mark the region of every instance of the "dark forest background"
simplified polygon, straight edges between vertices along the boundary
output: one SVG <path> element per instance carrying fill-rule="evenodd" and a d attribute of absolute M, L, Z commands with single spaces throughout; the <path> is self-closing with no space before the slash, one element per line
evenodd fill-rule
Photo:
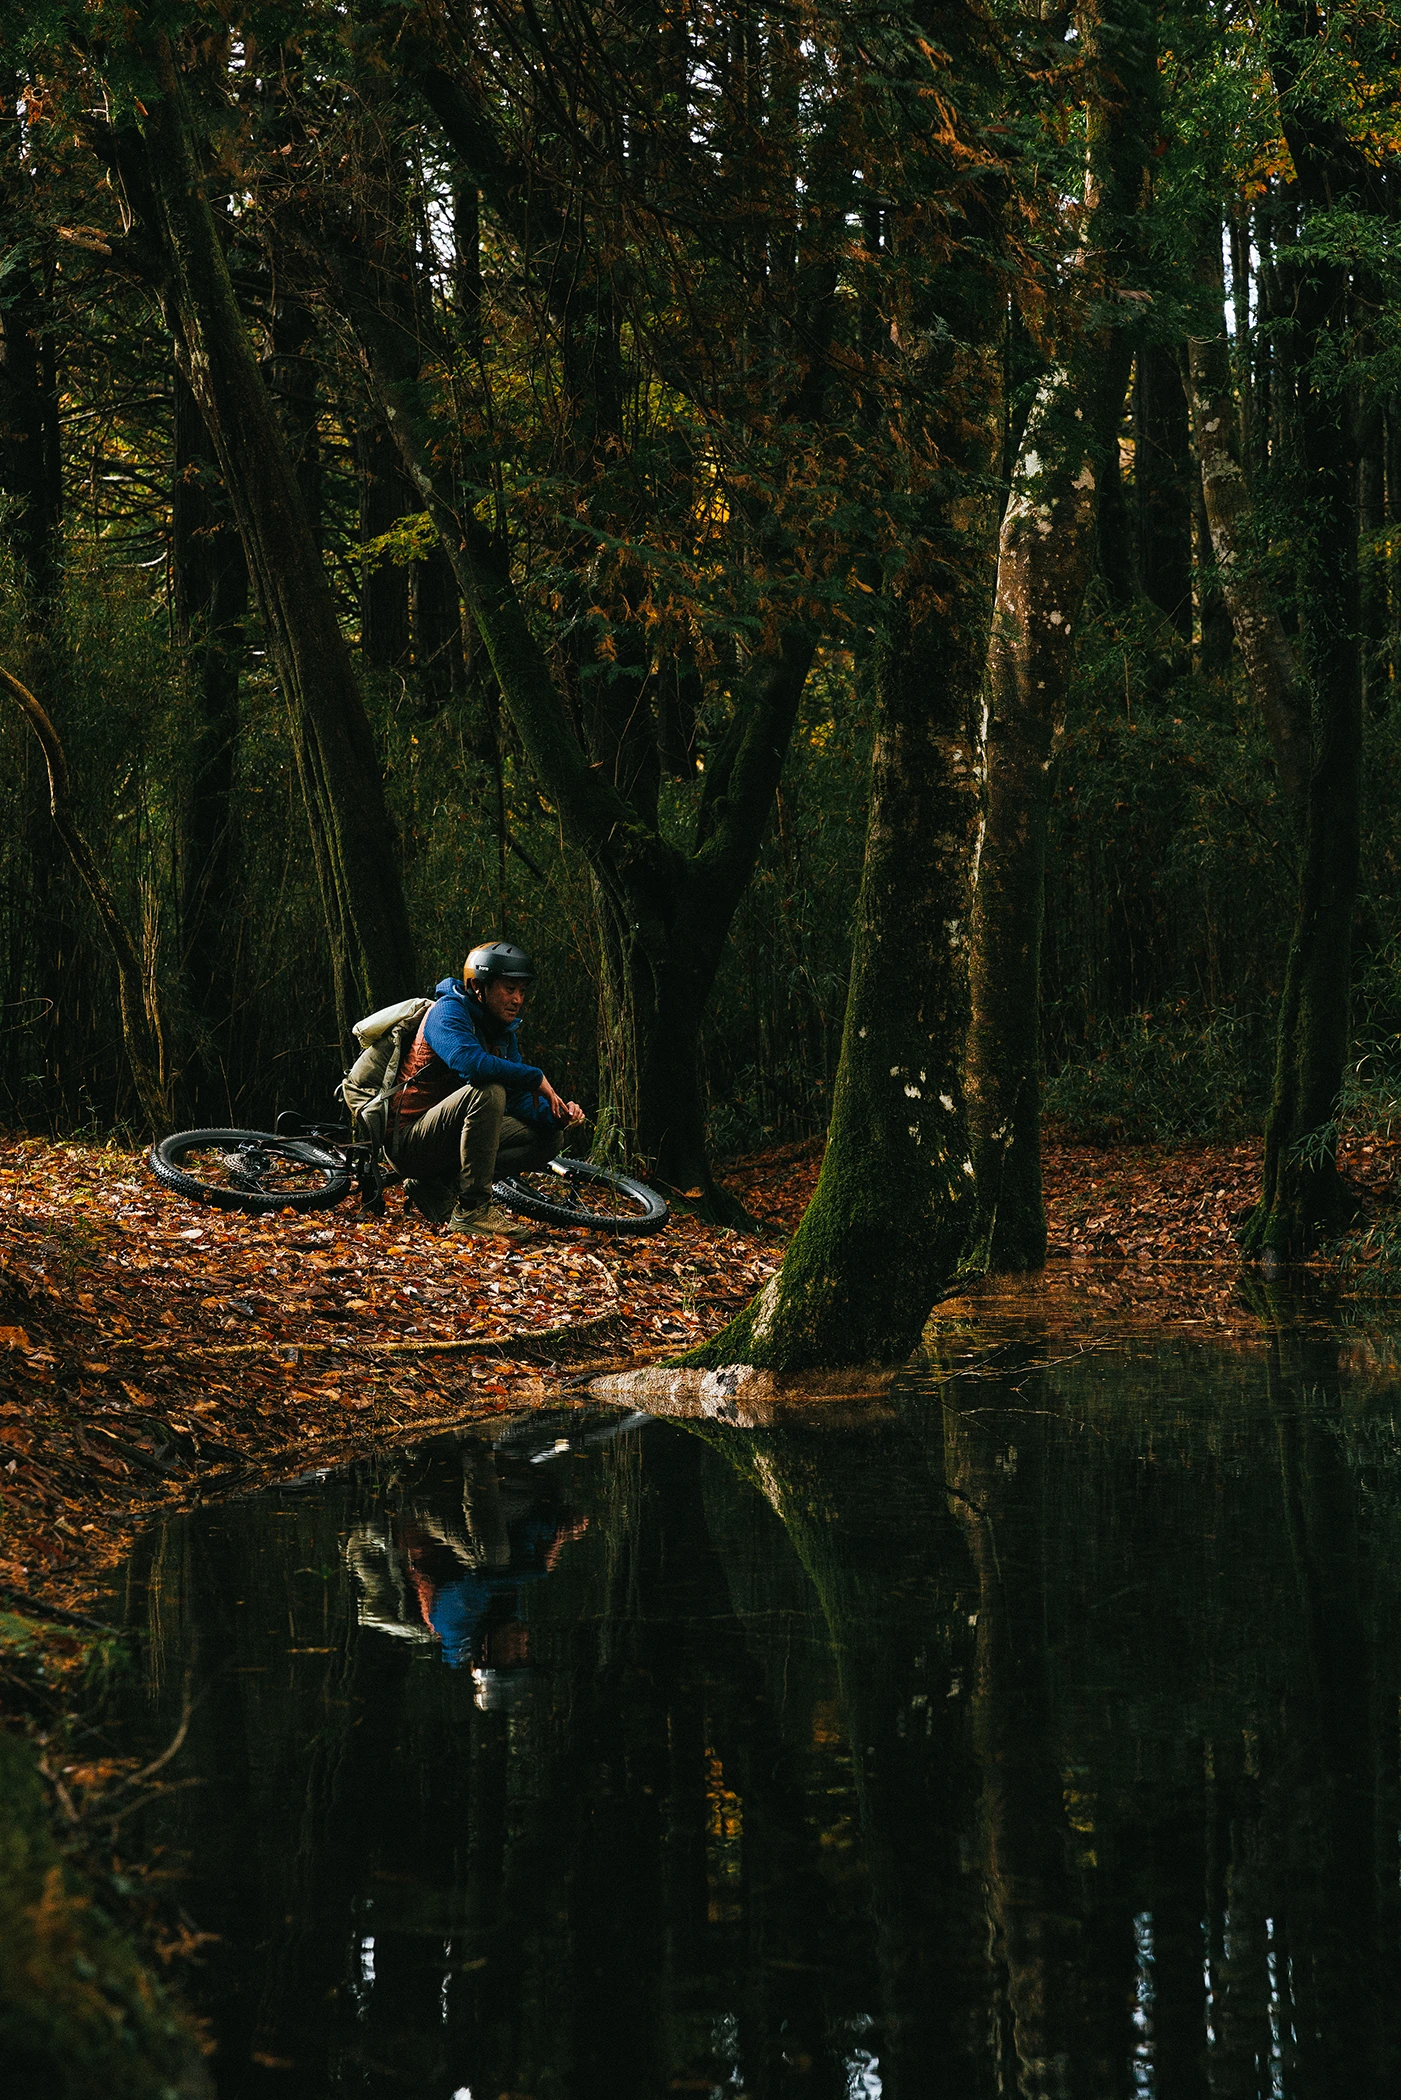
<path fill-rule="evenodd" d="M 472 942 L 501 935 L 527 946 L 542 971 L 525 1036 L 594 1108 L 611 998 L 594 884 L 514 723 L 427 507 L 399 457 L 345 297 L 313 253 L 328 213 L 387 246 L 420 343 L 465 372 L 454 413 L 537 635 L 581 721 L 598 677 L 630 676 L 662 840 L 687 840 L 792 556 L 763 551 L 778 489 L 799 490 L 816 633 L 787 758 L 705 1013 L 701 1045 L 716 1154 L 821 1131 L 838 1056 L 869 781 L 873 673 L 860 611 L 887 558 L 854 457 L 880 466 L 876 409 L 857 400 L 840 476 L 793 411 L 708 396 L 669 360 L 678 300 L 712 363 L 782 364 L 806 251 L 772 214 L 811 196 L 825 112 L 843 96 L 852 22 L 817 10 L 510 8 L 461 11 L 172 11 L 169 27 L 243 324 L 296 474 L 375 739 L 423 984 L 457 968 Z M 1220 257 L 1218 301 L 1252 502 L 1255 557 L 1291 637 L 1307 627 L 1310 572 L 1294 402 L 1300 252 L 1341 254 L 1366 292 L 1328 383 L 1345 394 L 1353 439 L 1364 696 L 1363 817 L 1350 1087 L 1385 1105 L 1398 1012 L 1397 655 L 1401 607 L 1401 365 L 1396 348 L 1395 30 L 1364 7 L 1274 11 L 1272 35 L 1315 35 L 1332 128 L 1376 178 L 1375 212 L 1311 213 L 1284 144 L 1252 9 L 1119 10 L 1154 45 L 1152 143 L 1140 206 L 1140 285 L 1116 310 L 1119 399 L 1103 464 L 1097 541 L 1054 766 L 1046 884 L 1042 1035 L 1048 1108 L 1088 1137 L 1179 1137 L 1260 1127 L 1297 886 L 1287 808 L 1219 583 L 1183 386 L 1202 254 Z M 100 11 L 3 35 L 0 140 L 0 658 L 39 695 L 66 747 L 75 815 L 111 885 L 170 1036 L 174 1119 L 261 1124 L 283 1106 L 326 1111 L 358 1004 L 337 976 L 283 687 L 208 436 L 172 346 L 171 307 L 137 249 L 122 126 L 142 127 L 156 32 L 126 51 Z M 123 1056 L 112 951 L 52 826 L 43 753 L 21 713 L 0 716 L 0 1119 L 36 1131 L 104 1130 L 141 1120 Z M 979 121 L 1018 132 L 1012 164 L 1030 234 L 1006 269 L 994 346 L 1006 374 L 1003 491 L 1030 403 L 1054 355 L 1054 308 L 1098 93 L 1081 63 L 1094 16 L 992 9 L 998 57 Z M 581 381 L 537 266 L 489 174 L 473 185 L 435 109 L 431 66 L 481 95 L 540 189 L 583 229 L 570 266 L 594 285 L 588 327 L 613 330 L 619 392 L 613 435 L 583 444 L 579 402 L 602 394 L 596 341 Z M 753 193 L 740 256 L 694 224 L 626 216 L 650 165 L 730 126 L 727 152 Z M 892 244 L 879 182 L 860 177 L 828 206 L 843 228 L 826 293 L 854 357 L 868 326 L 865 262 Z M 673 108 L 659 89 L 650 145 L 640 108 L 674 60 Z M 626 559 L 644 539 L 657 555 L 641 586 Z"/>

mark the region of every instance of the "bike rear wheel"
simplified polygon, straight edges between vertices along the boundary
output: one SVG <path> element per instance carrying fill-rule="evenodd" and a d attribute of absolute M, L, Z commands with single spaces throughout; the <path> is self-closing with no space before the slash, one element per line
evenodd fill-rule
<path fill-rule="evenodd" d="M 290 1209 L 303 1213 L 334 1205 L 343 1199 L 351 1186 L 351 1168 L 344 1154 L 333 1145 L 316 1139 L 283 1137 L 241 1129 L 180 1131 L 156 1142 L 148 1156 L 153 1173 L 165 1186 L 195 1201 L 254 1214 Z"/>
<path fill-rule="evenodd" d="M 557 1225 L 583 1227 L 610 1234 L 648 1234 L 659 1230 L 670 1214 L 663 1198 L 640 1181 L 583 1160 L 565 1156 L 554 1160 L 541 1170 L 497 1179 L 492 1190 L 495 1196 L 507 1209 L 539 1221 Z"/>

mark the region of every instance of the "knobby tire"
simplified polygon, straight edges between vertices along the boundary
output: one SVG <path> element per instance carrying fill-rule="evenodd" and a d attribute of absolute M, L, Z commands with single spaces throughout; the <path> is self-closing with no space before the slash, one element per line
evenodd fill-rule
<path fill-rule="evenodd" d="M 538 1222 L 589 1229 L 615 1235 L 647 1235 L 662 1228 L 670 1212 L 663 1198 L 639 1180 L 570 1156 L 550 1162 L 548 1167 L 526 1180 L 508 1175 L 493 1183 L 493 1194 L 504 1207 Z"/>

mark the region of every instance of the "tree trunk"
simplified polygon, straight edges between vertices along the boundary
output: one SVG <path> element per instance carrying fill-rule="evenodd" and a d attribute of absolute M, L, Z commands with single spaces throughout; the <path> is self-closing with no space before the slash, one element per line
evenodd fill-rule
<path fill-rule="evenodd" d="M 432 714 L 438 714 L 464 695 L 466 684 L 461 608 L 456 580 L 447 554 L 440 548 L 434 549 L 426 559 L 413 563 L 411 578 L 411 604 L 414 670 L 425 708 Z"/>
<path fill-rule="evenodd" d="M 1260 562 L 1254 508 L 1241 463 L 1239 433 L 1222 303 L 1224 296 L 1219 224 L 1211 221 L 1214 237 L 1203 245 L 1198 278 L 1203 288 L 1203 333 L 1188 341 L 1189 404 L 1213 551 L 1249 689 L 1267 730 L 1283 797 L 1297 824 L 1302 822 L 1310 765 L 1309 698 L 1296 656 Z"/>
<path fill-rule="evenodd" d="M 405 476 L 392 437 L 379 418 L 371 413 L 357 426 L 355 444 L 358 475 L 359 531 L 362 548 L 386 535 L 400 519 L 416 507 L 413 488 Z M 360 593 L 361 653 L 366 662 L 380 669 L 402 669 L 409 652 L 409 602 L 407 566 L 367 553 L 363 554 Z"/>
<path fill-rule="evenodd" d="M 1158 342 L 1146 342 L 1137 351 L 1133 401 L 1136 437 L 1135 472 L 1139 582 L 1142 592 L 1186 643 L 1192 638 L 1192 462 L 1189 445 L 1186 404 L 1174 349 Z"/>
<path fill-rule="evenodd" d="M 1357 455 L 1351 402 L 1332 376 L 1345 366 L 1351 316 L 1351 284 L 1345 265 L 1304 250 L 1302 242 L 1289 257 L 1297 354 L 1294 418 L 1308 508 L 1298 522 L 1306 647 L 1314 694 L 1313 763 L 1309 778 L 1298 902 L 1278 1021 L 1275 1077 L 1266 1128 L 1262 1196 L 1242 1238 L 1248 1249 L 1302 1258 L 1353 1206 L 1337 1170 L 1337 1114 L 1349 1036 L 1351 937 L 1359 869 L 1362 730 Z M 1286 132 L 1304 206 L 1311 214 L 1334 203 L 1337 172 L 1330 139 L 1318 140 L 1295 113 L 1286 117 Z M 1290 46 L 1274 62 L 1285 108 L 1297 47 Z M 1301 6 L 1290 10 L 1301 41 L 1321 34 L 1318 19 Z"/>
<path fill-rule="evenodd" d="M 1077 321 L 1058 368 L 1044 382 L 1027 419 L 1000 533 L 996 603 L 987 663 L 986 815 L 973 920 L 970 1026 L 966 1078 L 977 1185 L 977 1224 L 969 1262 L 1004 1271 L 1043 1265 L 1046 1242 L 1040 1147 L 1040 962 L 1052 752 L 1065 715 L 1082 603 L 1100 542 L 1114 529 L 1101 507 L 1108 487 L 1122 507 L 1117 441 L 1132 353 L 1129 331 Z M 1139 84 L 1157 68 L 1152 20 L 1127 9 L 1123 19 L 1094 19 L 1097 98 L 1090 116 L 1089 219 L 1075 274 L 1082 302 L 1102 304 L 1113 293 L 1139 274 L 1144 176 L 1152 102 Z M 1177 441 L 1167 412 L 1155 401 L 1151 427 Z M 1166 544 L 1177 517 L 1152 514 L 1158 541 Z M 1136 395 L 1142 420 L 1149 391 L 1145 381 Z M 1177 589 L 1164 572 L 1158 580 L 1165 595 Z"/>
<path fill-rule="evenodd" d="M 1228 674 L 1232 662 L 1233 630 L 1228 604 L 1220 585 L 1200 467 L 1194 455 L 1192 470 L 1193 556 L 1196 624 L 1194 666 L 1200 676 L 1218 679 Z"/>
<path fill-rule="evenodd" d="M 1360 616 L 1361 620 L 1363 696 L 1369 713 L 1379 720 L 1389 707 L 1391 658 L 1387 585 L 1386 420 L 1381 401 L 1373 401 L 1363 413 L 1359 437 Z"/>
<path fill-rule="evenodd" d="M 20 571 L 36 613 L 42 614 L 58 593 L 62 564 L 61 526 L 62 496 L 58 391 L 52 340 L 46 329 L 46 301 L 23 240 L 25 198 L 30 185 L 23 166 L 15 76 L 8 66 L 0 66 L 4 92 L 0 115 L 0 215 L 11 232 L 0 240 L 0 463 L 0 491 L 14 506 L 9 525 Z"/>
<path fill-rule="evenodd" d="M 196 1100 L 206 1094 L 220 1065 L 213 1042 L 229 1020 L 231 988 L 226 962 L 225 917 L 230 895 L 231 802 L 238 723 L 239 681 L 248 590 L 246 563 L 194 395 L 178 371 L 174 376 L 174 467 L 171 528 L 173 596 L 177 628 L 187 652 L 194 723 L 190 752 L 190 783 L 181 821 L 181 974 L 199 1035 L 192 1063 Z"/>
<path fill-rule="evenodd" d="M 920 574 L 909 575 L 889 605 L 879 667 L 871 796 L 843 1038 L 822 1175 L 780 1269 L 747 1308 L 689 1361 L 711 1365 L 744 1362 L 781 1370 L 904 1360 L 920 1335 L 931 1304 L 956 1271 L 971 1222 L 975 1184 L 960 1072 L 968 1015 L 969 932 L 980 831 L 981 692 L 995 571 L 995 460 L 1000 428 L 998 343 L 990 325 L 982 385 L 980 433 L 985 442 L 986 490 L 943 508 L 928 497 L 911 539 L 917 545 L 958 543 L 961 567 L 941 576 L 942 610 L 930 606 Z"/>
<path fill-rule="evenodd" d="M 178 360 L 200 406 L 237 519 L 259 608 L 293 720 L 295 746 L 325 907 L 337 997 L 344 1024 L 355 1003 L 378 1005 L 401 996 L 418 981 L 400 874 L 399 847 L 388 813 L 373 735 L 293 464 L 234 294 L 192 134 L 185 87 L 163 38 L 149 52 L 160 91 L 141 120 L 142 155 L 128 136 L 118 143 L 118 164 L 133 215 L 156 247 L 162 299 Z"/>
<path fill-rule="evenodd" d="M 1394 394 L 1387 403 L 1384 414 L 1385 430 L 1385 516 L 1388 527 L 1388 554 L 1383 565 L 1387 603 L 1387 682 L 1388 705 L 1395 694 L 1401 675 L 1401 394 Z"/>
<path fill-rule="evenodd" d="M 1027 425 L 1000 534 L 996 602 L 987 667 L 988 724 L 986 818 L 974 909 L 967 1085 L 978 1203 L 975 1262 L 1003 1271 L 1041 1267 L 1046 1246 L 1040 1143 L 1040 958 L 1052 751 L 1064 713 L 1082 602 L 1094 559 L 1097 442 L 1084 353 L 1072 373 L 1054 373 L 1042 387 Z"/>

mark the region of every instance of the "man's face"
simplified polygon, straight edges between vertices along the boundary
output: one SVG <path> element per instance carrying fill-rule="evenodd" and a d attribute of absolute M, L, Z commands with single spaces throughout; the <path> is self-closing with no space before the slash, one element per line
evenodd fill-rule
<path fill-rule="evenodd" d="M 518 1019 L 524 1005 L 528 987 L 524 979 L 493 977 L 487 981 L 480 994 L 484 1008 L 503 1025 Z"/>

